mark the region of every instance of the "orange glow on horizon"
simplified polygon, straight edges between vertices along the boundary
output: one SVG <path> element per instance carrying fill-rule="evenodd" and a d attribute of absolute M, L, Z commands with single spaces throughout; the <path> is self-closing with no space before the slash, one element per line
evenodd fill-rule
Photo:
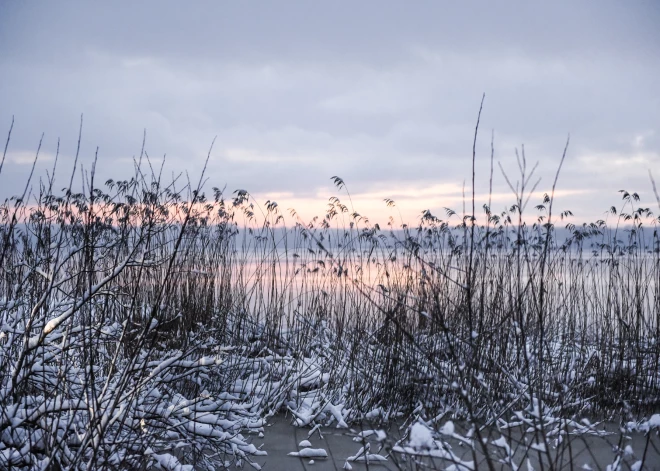
<path fill-rule="evenodd" d="M 265 204 L 268 200 L 277 202 L 279 210 L 287 223 L 298 219 L 309 223 L 314 217 L 323 218 L 328 210 L 330 198 L 336 195 L 349 210 L 344 216 L 347 225 L 351 219 L 350 214 L 355 212 L 369 220 L 370 224 L 378 224 L 384 228 L 392 217 L 396 228 L 404 224 L 416 226 L 420 221 L 423 211 L 428 210 L 439 219 L 459 224 L 463 216 L 471 213 L 471 197 L 467 193 L 464 201 L 461 185 L 444 184 L 415 189 L 411 187 L 351 194 L 350 198 L 344 191 L 321 190 L 313 197 L 297 197 L 292 193 L 259 193 L 251 194 L 252 200 L 262 206 L 265 213 Z M 510 193 L 493 193 L 490 197 L 492 214 L 500 214 L 514 204 L 514 196 Z M 536 222 L 539 212 L 533 208 L 543 200 L 544 192 L 538 190 L 530 198 L 522 220 L 527 223 Z M 488 203 L 489 194 L 477 193 L 475 197 L 475 213 L 479 223 L 485 222 L 483 205 Z M 590 190 L 556 190 L 555 199 L 588 194 Z M 449 208 L 457 213 L 453 217 L 448 218 L 445 208 Z M 394 201 L 394 207 L 387 207 L 386 197 Z M 294 209 L 298 218 L 293 218 L 290 213 L 290 209 Z M 579 218 L 580 222 L 592 222 L 592 219 Z M 559 209 L 555 204 L 555 217 Z"/>

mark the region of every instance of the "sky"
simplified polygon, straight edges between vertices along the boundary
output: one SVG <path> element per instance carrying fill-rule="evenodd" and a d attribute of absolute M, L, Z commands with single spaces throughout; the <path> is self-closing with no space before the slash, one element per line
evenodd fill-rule
<path fill-rule="evenodd" d="M 638 192 L 642 203 L 659 213 L 648 177 L 649 169 L 660 177 L 660 1 L 428 1 L 243 2 L 199 1 L 97 2 L 93 1 L 23 2 L 0 0 L 0 134 L 7 135 L 13 118 L 15 123 L 0 181 L 0 197 L 22 193 L 42 132 L 44 137 L 36 172 L 37 180 L 50 168 L 60 139 L 57 180 L 64 187 L 72 167 L 82 114 L 81 164 L 88 170 L 98 149 L 97 180 L 130 178 L 146 130 L 146 151 L 156 166 L 166 156 L 165 170 L 169 176 L 186 172 L 196 182 L 215 137 L 207 171 L 207 188 L 246 189 L 260 205 L 274 199 L 282 209 L 294 207 L 303 218 L 324 214 L 329 196 L 348 197 L 333 186 L 331 176 L 341 176 L 350 192 L 354 210 L 374 221 L 384 221 L 393 212 L 382 200 L 392 198 L 406 223 L 414 223 L 424 209 L 444 218 L 444 206 L 462 212 L 464 187 L 468 201 L 471 193 L 472 147 L 480 101 L 485 96 L 476 145 L 476 207 L 489 201 L 491 141 L 494 146 L 492 209 L 499 212 L 515 202 L 498 164 L 514 183 L 520 179 L 515 155 L 524 149 L 529 169 L 539 162 L 535 173 L 542 179 L 530 201 L 529 212 L 551 188 L 569 134 L 570 142 L 556 191 L 555 210 L 572 210 L 575 222 L 600 220 L 611 205 L 620 205 L 619 189 Z"/>

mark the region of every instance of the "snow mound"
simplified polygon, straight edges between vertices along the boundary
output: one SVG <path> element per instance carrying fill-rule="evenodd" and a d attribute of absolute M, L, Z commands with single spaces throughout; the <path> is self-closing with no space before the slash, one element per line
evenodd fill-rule
<path fill-rule="evenodd" d="M 292 452 L 288 453 L 288 457 L 289 456 L 304 458 L 327 458 L 328 455 L 326 450 L 321 448 L 316 449 L 314 448 L 304 448 L 298 452 Z"/>
<path fill-rule="evenodd" d="M 409 446 L 417 450 L 422 449 L 429 449 L 434 448 L 435 444 L 433 439 L 432 432 L 427 426 L 417 421 L 411 428 L 409 438 Z"/>

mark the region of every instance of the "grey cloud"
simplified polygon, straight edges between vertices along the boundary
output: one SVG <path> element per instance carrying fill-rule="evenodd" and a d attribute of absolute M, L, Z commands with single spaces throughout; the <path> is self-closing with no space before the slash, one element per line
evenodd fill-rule
<path fill-rule="evenodd" d="M 394 2 L 316 3 L 257 4 L 198 2 L 184 7 L 178 2 L 105 3 L 69 2 L 35 4 L 3 3 L 0 19 L 0 64 L 4 84 L 0 92 L 0 129 L 7 129 L 12 115 L 17 115 L 10 156 L 0 179 L 3 196 L 20 191 L 27 168 L 25 156 L 34 151 L 42 131 L 46 133 L 44 150 L 53 154 L 57 137 L 61 137 L 61 176 L 66 173 L 74 155 L 80 113 L 85 115 L 81 156 L 87 169 L 99 146 L 99 173 L 117 178 L 132 171 L 132 156 L 139 154 L 143 129 L 147 128 L 147 151 L 154 161 L 167 154 L 167 171 L 200 171 L 211 141 L 217 135 L 209 170 L 210 184 L 260 193 L 292 192 L 299 197 L 313 197 L 329 186 L 329 176 L 340 174 L 356 193 L 399 186 L 429 187 L 438 182 L 459 184 L 469 175 L 472 139 L 481 93 L 487 94 L 478 147 L 478 186 L 488 185 L 490 131 L 495 130 L 496 159 L 511 171 L 516 167 L 514 149 L 524 143 L 530 162 L 538 162 L 545 189 L 549 186 L 569 132 L 572 138 L 561 187 L 605 193 L 614 197 L 621 184 L 648 189 L 646 169 L 659 163 L 660 99 L 654 92 L 660 69 L 660 34 L 655 29 L 660 13 L 656 2 L 547 2 L 532 8 L 528 2 L 485 2 L 463 5 L 435 2 L 408 4 Z M 601 200 L 577 195 L 566 202 L 582 205 L 590 215 L 600 210 Z M 495 190 L 508 191 L 504 180 L 496 173 Z M 41 175 L 52 163 L 44 160 L 38 167 Z"/>
<path fill-rule="evenodd" d="M 642 53 L 649 52 L 647 41 L 658 38 L 655 29 L 660 11 L 656 2 L 648 0 L 631 5 L 611 0 L 595 2 L 577 2 L 565 1 L 534 3 L 521 1 L 456 3 L 427 1 L 417 2 L 414 7 L 404 2 L 365 1 L 361 2 L 342 1 L 323 4 L 315 2 L 259 3 L 200 1 L 185 6 L 175 1 L 93 3 L 67 0 L 62 2 L 27 5 L 5 4 L 3 36 L 16 56 L 22 48 L 38 56 L 55 55 L 53 59 L 67 58 L 67 50 L 82 51 L 88 46 L 149 56 L 155 51 L 178 60 L 198 56 L 214 59 L 235 59 L 262 62 L 274 56 L 285 60 L 349 58 L 359 62 L 388 63 L 398 55 L 405 55 L 408 43 L 441 43 L 446 50 L 457 51 L 516 49 L 542 55 L 562 55 L 569 51 L 608 55 L 635 51 Z M 30 30 L 30 35 L 16 34 L 23 28 Z"/>

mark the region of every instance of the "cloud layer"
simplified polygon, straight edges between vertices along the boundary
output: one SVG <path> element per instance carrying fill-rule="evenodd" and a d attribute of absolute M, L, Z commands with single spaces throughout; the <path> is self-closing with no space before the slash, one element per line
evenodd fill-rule
<path fill-rule="evenodd" d="M 145 128 L 149 158 L 158 161 L 167 154 L 167 171 L 199 174 L 213 137 L 217 136 L 209 167 L 210 185 L 244 188 L 263 201 L 275 195 L 319 215 L 333 189 L 329 177 L 339 174 L 347 183 L 360 213 L 387 214 L 382 198 L 395 198 L 408 219 L 425 209 L 440 213 L 442 206 L 460 207 L 464 180 L 470 186 L 473 133 L 482 93 L 487 94 L 477 144 L 477 194 L 488 197 L 491 131 L 494 135 L 495 157 L 515 180 L 515 149 L 524 144 L 529 165 L 539 161 L 540 195 L 549 189 L 569 132 L 572 140 L 561 178 L 559 204 L 584 219 L 596 218 L 616 200 L 619 188 L 640 192 L 646 205 L 652 205 L 647 169 L 655 170 L 660 179 L 660 101 L 655 84 L 660 73 L 660 8 L 657 2 L 548 2 L 531 7 L 529 2 L 469 3 L 415 2 L 415 7 L 399 2 L 293 2 L 261 4 L 200 2 L 184 6 L 178 2 L 105 3 L 72 1 L 40 4 L 4 3 L 0 7 L 0 66 L 4 80 L 0 92 L 0 129 L 8 129 L 13 114 L 16 122 L 0 184 L 3 197 L 21 191 L 42 131 L 45 135 L 40 173 L 50 166 L 60 137 L 61 173 L 65 173 L 75 151 L 80 114 L 84 114 L 82 161 L 88 169 L 98 147 L 100 177 L 122 178 L 132 172 L 132 157 L 139 153 Z M 494 185 L 495 203 L 505 207 L 508 188 L 496 165 Z"/>

